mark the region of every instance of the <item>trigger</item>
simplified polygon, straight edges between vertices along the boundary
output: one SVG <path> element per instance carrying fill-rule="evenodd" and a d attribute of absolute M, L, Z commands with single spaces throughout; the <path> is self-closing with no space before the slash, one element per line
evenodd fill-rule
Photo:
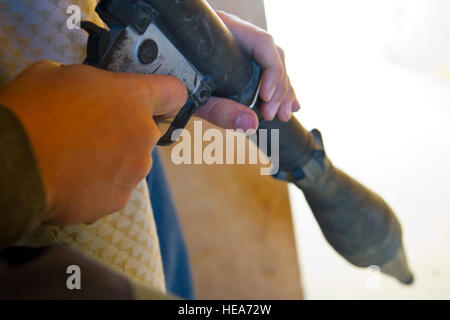
<path fill-rule="evenodd" d="M 183 130 L 195 112 L 199 108 L 199 104 L 195 100 L 190 97 L 186 103 L 177 115 L 167 131 L 160 139 L 158 143 L 159 146 L 168 146 L 179 140 L 179 138 L 182 132 L 182 128 Z"/>

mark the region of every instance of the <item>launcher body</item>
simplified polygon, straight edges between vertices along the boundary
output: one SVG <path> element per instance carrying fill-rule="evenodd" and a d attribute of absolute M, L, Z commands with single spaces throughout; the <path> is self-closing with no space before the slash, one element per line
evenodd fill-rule
<path fill-rule="evenodd" d="M 174 75 L 182 80 L 189 91 L 189 99 L 160 141 L 160 145 L 172 144 L 174 130 L 183 129 L 195 111 L 207 102 L 212 95 L 231 99 L 255 108 L 257 114 L 261 68 L 242 48 L 205 0 L 101 0 L 96 9 L 102 19 L 109 26 L 109 31 L 87 22 L 81 24 L 90 34 L 86 63 L 107 70 L 120 72 Z M 260 129 L 279 129 L 280 141 L 280 171 L 276 177 L 296 184 L 303 192 L 328 242 L 348 261 L 360 267 L 376 265 L 384 272 L 404 283 L 411 283 L 414 279 L 408 269 L 402 245 L 402 234 L 400 224 L 392 211 L 383 199 L 332 165 L 325 152 L 320 133 L 316 130 L 308 133 L 294 117 L 287 124 L 278 120 L 265 121 L 260 117 Z"/>

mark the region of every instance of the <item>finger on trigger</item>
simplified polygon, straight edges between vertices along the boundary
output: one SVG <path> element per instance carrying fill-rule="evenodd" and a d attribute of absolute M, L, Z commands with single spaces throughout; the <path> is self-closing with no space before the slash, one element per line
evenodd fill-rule
<path fill-rule="evenodd" d="M 153 101 L 153 115 L 156 116 L 167 118 L 171 117 L 177 114 L 179 110 L 183 107 L 187 100 L 188 96 L 187 88 L 185 86 L 182 81 L 175 77 L 163 75 L 140 75 L 147 78 L 145 80 L 150 93 L 149 101 Z"/>

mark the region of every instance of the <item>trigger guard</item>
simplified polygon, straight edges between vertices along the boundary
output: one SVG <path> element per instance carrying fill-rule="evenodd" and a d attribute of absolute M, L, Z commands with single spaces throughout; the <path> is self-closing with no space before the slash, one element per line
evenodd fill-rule
<path fill-rule="evenodd" d="M 180 134 L 174 138 L 174 134 L 177 130 L 184 129 L 191 118 L 195 112 L 201 105 L 194 99 L 191 96 L 186 103 L 179 112 L 171 124 L 166 132 L 160 139 L 158 142 L 158 146 L 168 146 L 179 140 Z"/>

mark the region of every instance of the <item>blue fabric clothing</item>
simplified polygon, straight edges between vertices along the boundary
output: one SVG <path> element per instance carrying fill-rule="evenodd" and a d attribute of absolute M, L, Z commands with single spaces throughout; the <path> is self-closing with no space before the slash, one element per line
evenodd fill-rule
<path fill-rule="evenodd" d="M 166 282 L 167 291 L 182 298 L 191 300 L 195 298 L 193 282 L 187 250 L 181 227 L 165 174 L 161 159 L 157 149 L 153 153 L 153 166 L 150 174 L 147 178 L 148 185 L 160 244 Z"/>

